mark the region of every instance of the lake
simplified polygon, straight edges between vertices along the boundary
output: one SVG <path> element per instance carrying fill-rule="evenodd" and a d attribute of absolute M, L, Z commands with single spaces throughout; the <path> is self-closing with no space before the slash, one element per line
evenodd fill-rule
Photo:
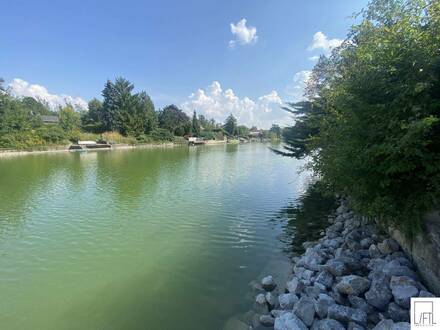
<path fill-rule="evenodd" d="M 2 329 L 223 329 L 227 321 L 250 308 L 249 282 L 287 264 L 288 256 L 286 252 L 285 228 L 284 211 L 304 190 L 309 176 L 298 173 L 301 163 L 296 160 L 275 155 L 265 144 L 254 144 L 121 150 L 79 153 L 39 154 L 0 160 L 0 325 Z"/>

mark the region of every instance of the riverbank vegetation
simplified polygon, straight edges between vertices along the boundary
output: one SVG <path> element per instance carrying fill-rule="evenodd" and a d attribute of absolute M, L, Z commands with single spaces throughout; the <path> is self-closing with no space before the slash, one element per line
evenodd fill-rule
<path fill-rule="evenodd" d="M 88 109 L 76 109 L 70 104 L 52 110 L 45 102 L 29 97 L 15 97 L 2 85 L 4 81 L 0 80 L 0 148 L 23 149 L 41 149 L 58 145 L 64 145 L 81 140 L 104 140 L 111 143 L 124 144 L 178 142 L 184 141 L 183 137 L 194 136 L 210 140 L 222 140 L 226 138 L 235 139 L 239 137 L 248 139 L 254 137 L 270 139 L 279 139 L 281 132 L 280 128 L 274 124 L 271 130 L 260 130 L 255 127 L 251 128 L 237 124 L 237 120 L 230 114 L 225 124 L 219 123 L 202 115 L 197 115 L 195 110 L 191 117 L 175 105 L 169 105 L 157 111 L 151 99 L 144 90 L 134 94 L 134 85 L 124 78 L 118 78 L 114 81 L 107 81 L 102 92 L 103 101 L 95 98 L 88 102 Z"/>
<path fill-rule="evenodd" d="M 410 236 L 422 228 L 422 214 L 438 206 L 440 192 L 440 2 L 431 0 L 374 0 L 359 15 L 360 23 L 353 26 L 343 44 L 328 57 L 322 56 L 314 69 L 306 91 L 307 101 L 288 105 L 287 110 L 293 113 L 296 119 L 296 124 L 283 132 L 287 147 L 282 154 L 298 158 L 309 157 L 311 167 L 330 191 L 349 196 L 354 207 L 365 214 L 395 223 Z"/>

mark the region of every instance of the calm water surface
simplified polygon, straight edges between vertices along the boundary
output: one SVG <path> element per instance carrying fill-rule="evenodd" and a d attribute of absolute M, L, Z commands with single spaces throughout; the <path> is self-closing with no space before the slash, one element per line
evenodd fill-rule
<path fill-rule="evenodd" d="M 279 219 L 284 210 L 304 188 L 307 176 L 298 174 L 299 162 L 275 155 L 263 144 L 250 144 L 189 148 L 131 150 L 37 155 L 0 160 L 0 329 L 222 329 L 229 318 L 249 308 L 249 301 L 245 299 L 250 281 L 262 275 L 263 270 L 286 260 L 286 243 L 281 239 L 284 225 Z"/>

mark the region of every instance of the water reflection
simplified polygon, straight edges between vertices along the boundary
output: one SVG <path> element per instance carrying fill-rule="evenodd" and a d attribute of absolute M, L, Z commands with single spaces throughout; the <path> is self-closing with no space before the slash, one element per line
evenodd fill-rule
<path fill-rule="evenodd" d="M 302 245 L 305 241 L 313 241 L 319 239 L 321 231 L 325 228 L 328 223 L 328 215 L 335 207 L 335 199 L 322 193 L 319 188 L 319 183 L 312 183 L 304 193 L 297 199 L 293 201 L 287 206 L 281 209 L 280 212 L 276 215 L 275 219 L 284 223 L 283 233 L 279 236 L 284 245 L 284 251 L 290 256 L 298 255 L 304 252 Z"/>

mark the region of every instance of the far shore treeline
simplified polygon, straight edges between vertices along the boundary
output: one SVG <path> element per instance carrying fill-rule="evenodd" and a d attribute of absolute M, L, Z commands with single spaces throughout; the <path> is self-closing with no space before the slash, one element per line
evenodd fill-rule
<path fill-rule="evenodd" d="M 134 94 L 134 85 L 124 78 L 118 78 L 113 81 L 107 81 L 102 92 L 103 102 L 96 98 L 88 102 L 88 110 L 76 109 L 70 104 L 54 109 L 50 108 L 44 101 L 35 99 L 31 97 L 13 97 L 3 85 L 4 81 L 0 78 L 0 148 L 23 149 L 36 149 L 50 146 L 63 145 L 80 140 L 103 140 L 113 143 L 123 143 L 134 144 L 141 143 L 182 142 L 184 137 L 193 136 L 209 140 L 213 139 L 220 140 L 227 138 L 249 138 L 251 132 L 259 132 L 262 138 L 271 139 L 279 139 L 281 135 L 281 128 L 274 124 L 270 130 L 259 130 L 255 127 L 249 128 L 244 125 L 238 125 L 237 121 L 231 114 L 224 123 L 219 123 L 202 115 L 197 115 L 195 109 L 191 117 L 175 105 L 169 105 L 157 111 L 150 97 L 143 91 Z"/>
<path fill-rule="evenodd" d="M 440 192 L 440 0 L 374 0 L 358 15 L 359 23 L 352 27 L 345 41 L 327 57 L 322 56 L 314 69 L 306 91 L 307 101 L 293 104 L 286 108 L 296 116 L 295 125 L 285 130 L 283 135 L 287 144 L 282 154 L 298 158 L 308 157 L 310 166 L 330 191 L 349 197 L 352 206 L 364 214 L 372 216 L 386 223 L 392 222 L 411 237 L 424 228 L 422 218 L 425 213 L 439 208 Z"/>

